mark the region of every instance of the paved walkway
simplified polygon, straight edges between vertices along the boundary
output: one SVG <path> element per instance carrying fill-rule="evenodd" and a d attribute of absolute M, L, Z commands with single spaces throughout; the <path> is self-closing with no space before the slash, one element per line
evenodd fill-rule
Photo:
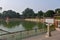
<path fill-rule="evenodd" d="M 36 36 L 32 37 L 30 37 L 22 40 L 60 40 L 60 31 L 53 31 L 51 32 L 52 36 L 48 38 L 44 36 L 46 36 L 46 34 Z"/>

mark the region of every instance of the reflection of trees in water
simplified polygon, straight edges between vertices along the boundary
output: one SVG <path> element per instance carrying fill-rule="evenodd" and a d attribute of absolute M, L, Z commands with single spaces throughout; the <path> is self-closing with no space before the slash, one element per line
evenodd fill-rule
<path fill-rule="evenodd" d="M 38 28 L 41 29 L 48 27 L 46 25 L 46 24 L 40 22 L 38 23 L 37 24 Z"/>
<path fill-rule="evenodd" d="M 8 23 L 4 21 L 2 21 L 3 26 L 8 28 L 12 28 L 13 26 L 13 28 L 20 25 L 21 22 L 19 21 L 9 21 Z"/>
<path fill-rule="evenodd" d="M 2 23 L 2 21 L 0 21 L 0 26 Z"/>
<path fill-rule="evenodd" d="M 36 26 L 40 29 L 45 28 L 46 28 L 46 27 L 45 23 L 43 27 L 43 23 L 37 22 L 39 23 L 34 22 L 22 21 L 9 21 L 8 23 L 5 21 L 0 21 L 0 26 L 2 23 L 3 26 L 9 28 L 13 28 L 17 26 L 17 27 L 21 24 L 26 30 L 30 30 L 34 28 Z"/>
<path fill-rule="evenodd" d="M 26 21 L 22 22 L 23 27 L 27 30 L 31 30 L 36 24 L 35 22 L 31 22 Z"/>

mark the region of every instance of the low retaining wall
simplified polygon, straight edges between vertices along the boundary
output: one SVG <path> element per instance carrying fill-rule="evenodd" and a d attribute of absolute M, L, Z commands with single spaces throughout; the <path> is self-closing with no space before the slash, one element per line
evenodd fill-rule
<path fill-rule="evenodd" d="M 25 21 L 29 21 L 36 22 L 43 22 L 45 20 L 41 19 L 25 19 Z"/>

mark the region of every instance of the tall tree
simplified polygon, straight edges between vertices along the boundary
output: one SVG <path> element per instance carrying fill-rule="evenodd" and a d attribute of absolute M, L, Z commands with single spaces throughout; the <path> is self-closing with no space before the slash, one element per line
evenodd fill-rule
<path fill-rule="evenodd" d="M 20 18 L 20 14 L 18 12 L 17 14 L 17 18 Z"/>
<path fill-rule="evenodd" d="M 9 10 L 8 11 L 4 11 L 3 14 L 3 18 L 9 17 L 12 18 L 18 18 L 19 15 L 20 17 L 20 14 L 15 12 L 16 11 Z"/>
<path fill-rule="evenodd" d="M 34 13 L 33 9 L 27 8 L 22 12 L 24 17 L 27 18 L 33 18 L 34 17 Z"/>
<path fill-rule="evenodd" d="M 44 15 L 43 11 L 38 11 L 37 17 L 38 16 L 39 18 L 43 17 L 43 13 Z"/>
<path fill-rule="evenodd" d="M 2 14 L 0 12 L 0 18 L 2 18 Z"/>
<path fill-rule="evenodd" d="M 55 13 L 53 10 L 49 10 L 45 13 L 45 17 L 53 17 Z"/>

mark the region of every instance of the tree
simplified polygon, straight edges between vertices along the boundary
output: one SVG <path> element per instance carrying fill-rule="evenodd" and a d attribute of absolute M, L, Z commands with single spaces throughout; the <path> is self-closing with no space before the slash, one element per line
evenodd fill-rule
<path fill-rule="evenodd" d="M 2 18 L 2 14 L 0 12 L 0 18 Z"/>
<path fill-rule="evenodd" d="M 42 11 L 38 11 L 37 17 L 38 15 L 39 18 L 43 17 L 43 13 L 44 14 Z"/>
<path fill-rule="evenodd" d="M 48 10 L 45 14 L 44 16 L 47 17 L 53 17 L 55 13 L 53 10 Z"/>
<path fill-rule="evenodd" d="M 17 14 L 17 18 L 20 18 L 20 14 L 18 12 Z"/>
<path fill-rule="evenodd" d="M 60 16 L 60 8 L 56 9 L 55 8 L 55 12 L 57 16 Z"/>
<path fill-rule="evenodd" d="M 34 17 L 34 13 L 33 9 L 27 8 L 22 12 L 24 17 L 27 18 L 33 18 Z"/>
<path fill-rule="evenodd" d="M 9 17 L 12 18 L 19 18 L 20 16 L 20 14 L 15 12 L 16 11 L 9 10 L 8 11 L 4 11 L 3 14 L 3 18 Z"/>
<path fill-rule="evenodd" d="M 58 9 L 55 9 L 55 13 L 60 13 L 60 8 L 56 8 Z"/>

